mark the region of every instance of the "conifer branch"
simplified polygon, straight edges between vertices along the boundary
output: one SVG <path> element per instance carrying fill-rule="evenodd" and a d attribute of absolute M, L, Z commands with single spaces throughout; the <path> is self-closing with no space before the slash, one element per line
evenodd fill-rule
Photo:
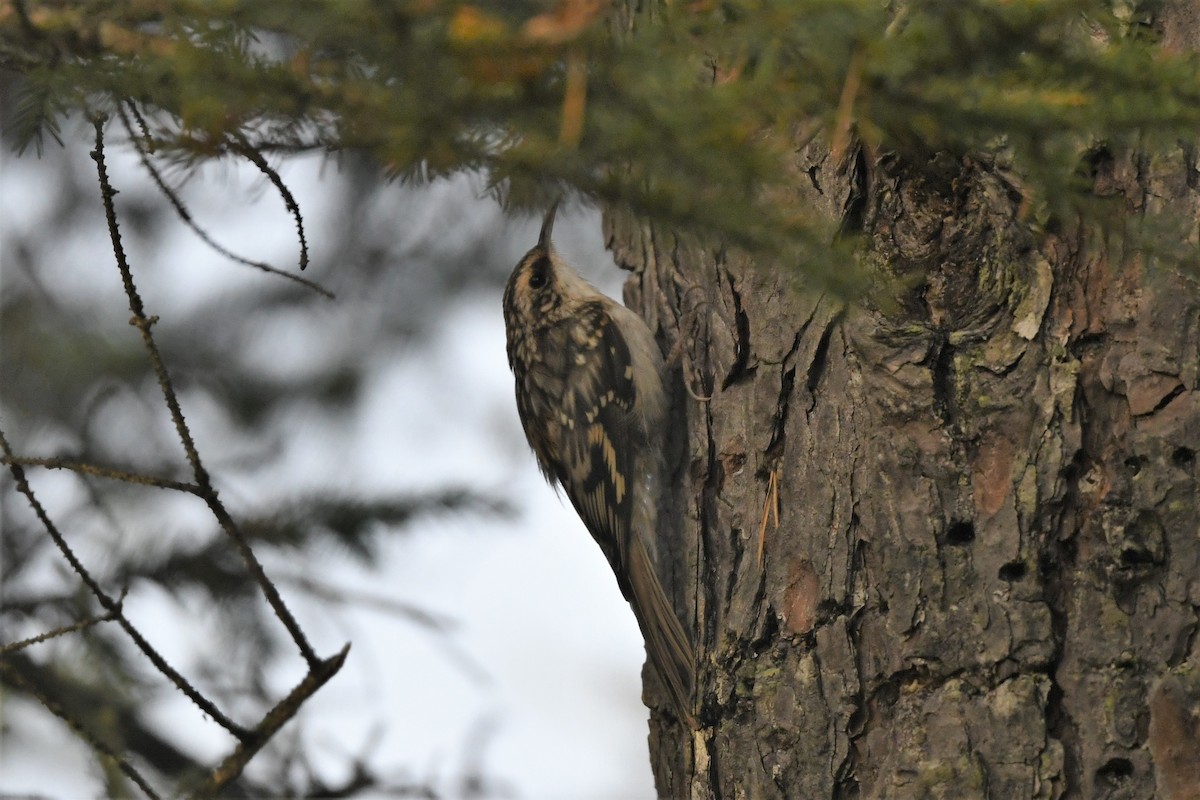
<path fill-rule="evenodd" d="M 114 201 L 116 193 L 109 180 L 104 157 L 104 121 L 95 119 L 95 146 L 92 156 L 97 165 L 103 203 L 113 249 L 133 316 L 130 321 L 140 333 L 178 436 L 185 452 L 201 497 L 236 547 L 274 612 L 286 629 L 311 669 L 316 669 L 320 662 L 307 638 L 249 545 L 247 539 L 221 501 L 203 464 L 182 411 L 172 382 L 152 333 L 157 317 L 147 316 L 122 245 Z"/>

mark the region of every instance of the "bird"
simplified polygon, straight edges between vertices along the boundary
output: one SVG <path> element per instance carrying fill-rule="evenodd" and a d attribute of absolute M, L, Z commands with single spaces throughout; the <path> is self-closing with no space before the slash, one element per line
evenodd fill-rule
<path fill-rule="evenodd" d="M 609 563 L 624 598 L 629 602 L 644 638 L 649 660 L 669 691 L 679 718 L 696 728 L 692 707 L 695 668 L 693 646 L 658 578 L 653 557 L 658 510 L 664 485 L 664 437 L 668 408 L 662 355 L 648 326 L 634 312 L 598 291 L 558 254 L 551 241 L 558 204 L 554 202 L 545 215 L 537 244 L 520 259 L 506 284 L 503 299 L 508 361 L 514 375 L 517 410 L 526 436 L 544 478 L 562 488 Z"/>

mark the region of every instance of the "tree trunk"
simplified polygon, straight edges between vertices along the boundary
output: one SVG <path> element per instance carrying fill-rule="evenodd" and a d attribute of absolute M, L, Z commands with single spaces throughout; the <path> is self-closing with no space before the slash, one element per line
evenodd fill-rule
<path fill-rule="evenodd" d="M 681 433 L 675 529 L 659 531 L 681 617 L 697 631 L 699 730 L 693 735 L 666 713 L 653 716 L 650 749 L 660 795 L 676 797 L 907 798 L 1200 798 L 1200 491 L 1200 294 L 1194 269 L 1114 247 L 1097 224 L 1059 219 L 1035 236 L 1025 222 L 1022 193 L 986 160 L 939 157 L 916 163 L 891 154 L 857 153 L 839 164 L 818 143 L 799 152 L 795 185 L 799 201 L 861 229 L 892 298 L 849 306 L 804 288 L 790 268 L 703 249 L 614 213 L 606 217 L 607 238 L 619 262 L 634 272 L 628 298 L 679 357 L 676 410 Z M 1127 223 L 1167 208 L 1183 220 L 1194 249 L 1200 184 L 1194 153 L 1185 150 L 1154 157 L 1094 151 L 1095 194 L 1108 199 Z M 1166 46 L 1197 46 L 1196 30 L 1166 19 Z"/>

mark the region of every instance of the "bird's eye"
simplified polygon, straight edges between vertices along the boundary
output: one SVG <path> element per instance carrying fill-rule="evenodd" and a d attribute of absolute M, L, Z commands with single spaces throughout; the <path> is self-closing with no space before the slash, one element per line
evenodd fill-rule
<path fill-rule="evenodd" d="M 528 285 L 533 289 L 540 289 L 547 285 L 548 281 L 549 264 L 546 260 L 541 260 L 533 265 L 530 274 Z"/>

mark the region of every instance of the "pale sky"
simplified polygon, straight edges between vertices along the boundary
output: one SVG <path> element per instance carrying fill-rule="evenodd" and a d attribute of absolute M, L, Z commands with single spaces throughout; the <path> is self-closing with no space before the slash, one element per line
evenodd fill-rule
<path fill-rule="evenodd" d="M 251 479 L 217 457 L 233 447 L 199 395 L 183 396 L 202 454 L 213 454 L 215 479 L 235 510 L 253 510 L 257 501 L 323 488 L 406 489 L 468 484 L 511 499 L 521 513 L 510 522 L 459 514 L 429 519 L 385 542 L 382 561 L 371 571 L 336 553 L 313 555 L 313 563 L 266 561 L 271 575 L 315 576 L 332 585 L 416 606 L 453 621 L 449 636 L 435 635 L 394 614 L 316 603 L 281 588 L 320 653 L 329 656 L 349 640 L 353 646 L 345 667 L 282 733 L 306 741 L 324 780 L 336 784 L 350 757 L 369 748 L 369 762 L 385 777 L 429 780 L 448 794 L 465 765 L 481 758 L 484 774 L 520 798 L 653 798 L 640 679 L 644 651 L 634 619 L 597 548 L 571 509 L 541 480 L 520 430 L 506 358 L 500 304 L 502 278 L 467 288 L 446 306 L 432 332 L 401 352 L 371 352 L 371 380 L 350 423 L 296 413 L 283 464 Z M 480 181 L 463 178 L 420 189 L 391 187 L 413 213 L 367 224 L 390 224 L 406 252 L 454 251 L 458 239 L 504 250 L 512 264 L 536 239 L 539 220 L 506 220 L 493 200 L 481 196 Z M 224 244 L 240 254 L 286 266 L 296 249 L 292 222 L 255 172 L 227 166 L 207 171 L 187 190 L 191 211 Z M 160 331 L 171 329 L 171 311 L 271 279 L 213 253 L 181 224 L 173 223 L 164 247 L 146 247 L 126 224 L 126 243 L 150 313 L 161 314 Z M 94 798 L 101 791 L 94 762 L 56 721 L 36 707 L 7 701 L 4 724 L 15 731 L 0 754 L 0 793 Z M 54 268 L 80 301 L 99 312 L 128 316 L 104 228 L 85 138 L 69 142 L 85 200 L 95 205 L 95 222 L 56 236 Z M 314 256 L 309 275 L 371 309 L 379 321 L 413 306 L 399 282 L 377 287 L 347 285 L 316 220 L 338 220 L 328 187 L 337 171 L 310 158 L 283 164 L 280 171 L 305 212 Z M 210 608 L 185 607 L 168 596 L 135 587 L 125 608 L 154 643 L 185 671 L 206 656 L 210 632 L 221 623 Z M 269 328 L 245 347 L 268 370 L 303 369 L 308 360 L 338 353 L 339 336 L 369 334 L 318 308 L 283 333 Z M 48 224 L 46 164 L 5 151 L 0 158 L 0 245 L 15 231 Z M 559 214 L 555 243 L 586 277 L 617 298 L 623 276 L 603 250 L 598 213 L 576 210 Z M 220 758 L 231 742 L 177 693 L 153 710 L 177 745 L 208 759 Z M 153 189 L 134 161 L 112 146 L 109 155 L 119 211 L 128 198 L 154 199 Z M 50 507 L 79 499 L 74 479 L 34 470 L 33 485 Z M 273 675 L 281 696 L 302 675 L 302 661 L 289 655 L 275 664 Z M 101 559 L 83 543 L 81 555 Z M 144 547 L 135 537 L 120 546 Z"/>

